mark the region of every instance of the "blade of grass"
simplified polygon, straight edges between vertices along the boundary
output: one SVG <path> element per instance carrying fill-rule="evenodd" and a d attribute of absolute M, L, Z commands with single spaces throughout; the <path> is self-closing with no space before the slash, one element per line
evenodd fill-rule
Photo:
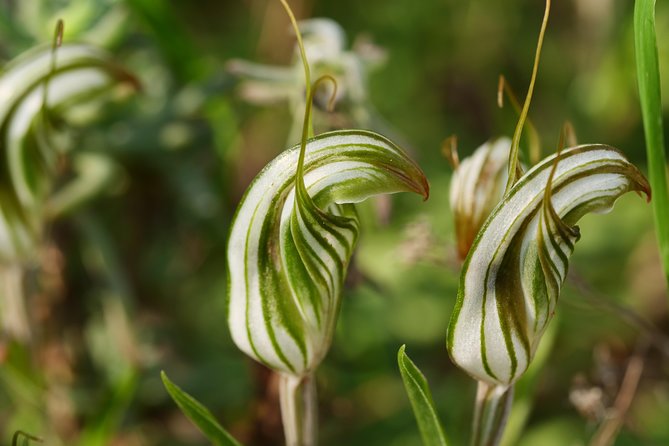
<path fill-rule="evenodd" d="M 427 381 L 422 373 L 405 353 L 405 345 L 398 350 L 398 363 L 402 378 L 418 424 L 424 446 L 447 446 L 448 442 L 441 423 L 436 412 L 430 390 Z"/>
<path fill-rule="evenodd" d="M 634 20 L 635 50 L 638 84 L 643 120 L 648 162 L 649 178 L 653 197 L 652 201 L 658 242 L 666 280 L 669 285 L 669 186 L 667 182 L 666 160 L 663 132 L 659 66 L 655 25 L 655 0 L 637 0 L 635 3 Z"/>
<path fill-rule="evenodd" d="M 163 370 L 160 375 L 166 389 L 175 402 L 186 416 L 192 421 L 215 446 L 242 446 L 241 443 L 237 442 L 215 419 L 209 410 L 191 396 L 185 392 L 172 382 Z"/>

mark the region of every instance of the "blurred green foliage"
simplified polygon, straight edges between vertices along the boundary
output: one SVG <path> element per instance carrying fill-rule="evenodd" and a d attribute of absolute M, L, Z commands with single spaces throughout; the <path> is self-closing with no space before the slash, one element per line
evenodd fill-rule
<path fill-rule="evenodd" d="M 49 42 L 56 18 L 65 19 L 65 41 L 85 41 L 101 46 L 139 79 L 143 89 L 124 101 L 111 101 L 86 120 L 68 119 L 77 136 L 73 150 L 94 150 L 113 158 L 122 171 L 101 195 L 51 224 L 37 263 L 25 271 L 24 283 L 35 339 L 27 346 L 3 338 L 0 342 L 0 442 L 8 443 L 16 429 L 38 435 L 52 445 L 191 445 L 207 443 L 173 403 L 161 384 L 160 369 L 203 404 L 245 445 L 282 444 L 275 378 L 234 348 L 225 323 L 225 242 L 229 222 L 241 194 L 259 169 L 284 148 L 292 122 L 288 105 L 257 106 L 244 103 L 225 64 L 235 57 L 279 66 L 292 63 L 293 39 L 277 0 L 248 0 L 243 2 L 128 0 L 4 0 L 0 5 L 0 58 L 4 63 L 34 45 Z M 446 326 L 454 301 L 459 273 L 448 201 L 450 168 L 438 150 L 444 137 L 456 133 L 462 157 L 489 138 L 512 132 L 516 117 L 512 109 L 496 107 L 497 77 L 502 72 L 518 93 L 527 87 L 543 4 L 529 1 L 381 0 L 291 1 L 298 17 L 329 17 L 342 25 L 351 44 L 369 39 L 387 52 L 384 66 L 369 75 L 369 101 L 424 168 L 431 183 L 431 198 L 425 203 L 407 195 L 364 205 L 360 212 L 365 226 L 349 278 L 333 347 L 318 373 L 322 445 L 417 445 L 421 441 L 396 365 L 396 351 L 404 342 L 431 385 L 435 403 L 453 444 L 465 444 L 468 438 L 475 384 L 449 362 L 444 343 Z M 587 444 L 612 408 L 629 359 L 644 343 L 644 372 L 616 444 L 669 444 L 669 360 L 659 348 L 669 334 L 666 294 L 652 230 L 651 208 L 635 197 L 625 197 L 609 217 L 586 216 L 571 270 L 579 277 L 563 291 L 554 346 L 536 377 L 533 408 L 518 445 Z M 554 150 L 563 121 L 571 120 L 580 142 L 604 142 L 622 149 L 636 164 L 644 165 L 644 143 L 636 88 L 632 32 L 632 1 L 569 1 L 554 4 L 530 115 L 542 136 L 544 155 Z M 669 7 L 658 3 L 657 24 L 663 90 L 669 89 Z M 632 310 L 658 330 L 626 322 L 626 311 L 601 305 L 601 299 Z M 664 94 L 665 121 L 669 104 Z"/>

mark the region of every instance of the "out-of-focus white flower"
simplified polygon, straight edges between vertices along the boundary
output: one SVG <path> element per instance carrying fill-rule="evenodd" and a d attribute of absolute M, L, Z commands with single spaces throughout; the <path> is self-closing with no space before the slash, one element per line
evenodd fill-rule
<path fill-rule="evenodd" d="M 455 220 L 455 228 L 458 256 L 464 260 L 479 230 L 493 209 L 502 198 L 508 176 L 507 166 L 511 143 L 510 138 L 502 137 L 495 140 L 489 141 L 481 146 L 469 157 L 464 159 L 456 168 L 451 180 L 450 189 L 450 204 Z"/>

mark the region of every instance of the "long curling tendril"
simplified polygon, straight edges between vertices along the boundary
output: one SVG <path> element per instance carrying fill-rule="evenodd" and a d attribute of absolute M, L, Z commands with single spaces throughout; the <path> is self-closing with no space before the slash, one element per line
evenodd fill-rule
<path fill-rule="evenodd" d="M 512 143 L 509 159 L 508 178 L 505 190 L 506 195 L 519 178 L 518 171 L 518 156 L 520 139 L 529 108 L 535 84 L 538 68 L 544 37 L 550 11 L 550 0 L 546 0 L 545 12 L 540 30 L 533 68 L 530 84 L 528 90 L 521 114 L 514 133 Z"/>
<path fill-rule="evenodd" d="M 578 227 L 573 227 L 568 225 L 562 220 L 552 204 L 552 187 L 555 173 L 561 157 L 561 153 L 565 146 L 565 142 L 569 137 L 569 129 L 566 125 L 560 133 L 557 150 L 557 154 L 552 166 L 544 193 L 543 202 L 544 209 L 549 213 L 555 222 L 560 232 L 564 234 L 566 233 L 578 238 L 580 235 Z"/>
<path fill-rule="evenodd" d="M 311 80 L 310 69 L 300 30 L 293 12 L 286 0 L 280 0 L 281 3 L 289 17 L 292 26 L 296 35 L 297 43 L 300 53 L 300 55 L 303 65 L 305 77 L 305 95 L 307 99 L 311 96 Z M 310 137 L 315 136 L 311 119 L 311 115 L 308 116 L 308 136 Z"/>
<path fill-rule="evenodd" d="M 20 430 L 19 430 L 14 433 L 14 434 L 12 438 L 12 446 L 18 446 L 18 444 L 19 438 L 23 437 L 27 439 L 29 443 L 29 441 L 33 441 L 41 443 L 45 442 L 42 438 L 32 435 Z"/>
<path fill-rule="evenodd" d="M 540 136 L 531 119 L 528 116 L 526 120 L 527 129 L 529 162 L 532 166 L 538 163 L 541 157 L 541 149 Z M 504 75 L 500 74 L 498 85 L 498 95 L 497 99 L 499 108 L 502 108 L 504 104 L 504 93 L 508 97 L 509 101 L 516 112 L 519 116 L 521 112 L 521 106 L 516 94 Z"/>
<path fill-rule="evenodd" d="M 57 61 L 57 50 L 62 44 L 64 29 L 64 23 L 62 19 L 58 19 L 55 29 L 54 36 L 52 41 L 51 56 L 51 66 L 50 70 L 45 79 L 42 100 L 42 109 L 44 113 L 47 107 L 48 97 L 48 87 L 52 76 L 56 69 Z"/>
<path fill-rule="evenodd" d="M 304 183 L 304 163 L 306 151 L 306 146 L 310 131 L 311 115 L 314 94 L 322 83 L 326 81 L 332 82 L 334 88 L 333 89 L 328 102 L 328 111 L 332 110 L 337 93 L 337 83 L 334 77 L 330 75 L 323 75 L 316 80 L 312 86 L 307 90 L 308 94 L 305 109 L 303 129 L 300 144 L 300 150 L 297 169 L 296 180 L 296 185 L 298 192 L 302 194 L 308 199 L 311 199 L 306 192 L 306 187 Z"/>

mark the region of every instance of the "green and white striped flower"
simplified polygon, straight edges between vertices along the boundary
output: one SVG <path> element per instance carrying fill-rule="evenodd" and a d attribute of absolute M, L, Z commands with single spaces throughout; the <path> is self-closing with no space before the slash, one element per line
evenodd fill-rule
<path fill-rule="evenodd" d="M 531 361 L 544 331 L 554 313 L 560 290 L 567 273 L 569 258 L 579 237 L 578 227 L 573 225 L 586 213 L 609 211 L 618 197 L 629 191 L 640 191 L 650 196 L 648 183 L 641 173 L 616 149 L 603 145 L 584 145 L 565 150 L 556 161 L 554 156 L 545 159 L 526 173 L 515 185 L 492 212 L 478 234 L 464 263 L 455 308 L 448 331 L 447 347 L 453 362 L 475 378 L 492 385 L 509 386 L 521 376 Z"/>
<path fill-rule="evenodd" d="M 294 376 L 306 376 L 313 372 L 329 348 L 340 304 L 340 295 L 348 264 L 358 237 L 359 224 L 353 204 L 374 195 L 410 191 L 428 197 L 428 185 L 423 172 L 404 152 L 384 137 L 368 131 L 348 130 L 323 134 L 309 140 L 304 146 L 303 167 L 300 161 L 301 151 L 299 145 L 285 151 L 267 165 L 253 181 L 240 203 L 232 224 L 228 248 L 228 274 L 229 324 L 233 340 L 241 350 L 272 369 Z"/>
<path fill-rule="evenodd" d="M 487 142 L 475 150 L 471 156 L 466 158 L 456 167 L 450 183 L 450 206 L 454 215 L 457 250 L 459 257 L 464 260 L 479 230 L 490 213 L 503 197 L 508 174 L 507 166 L 511 144 L 511 140 L 505 136 Z"/>
<path fill-rule="evenodd" d="M 0 77 L 0 149 L 4 167 L 0 175 L 0 262 L 20 262 L 28 259 L 33 255 L 41 234 L 47 200 L 52 190 L 53 177 L 60 150 L 55 143 L 57 115 L 61 119 L 68 109 L 84 102 L 120 83 L 135 82 L 131 76 L 113 63 L 107 55 L 89 46 L 76 44 L 59 47 L 55 61 L 52 48 L 44 47 L 27 52 L 5 66 Z"/>

